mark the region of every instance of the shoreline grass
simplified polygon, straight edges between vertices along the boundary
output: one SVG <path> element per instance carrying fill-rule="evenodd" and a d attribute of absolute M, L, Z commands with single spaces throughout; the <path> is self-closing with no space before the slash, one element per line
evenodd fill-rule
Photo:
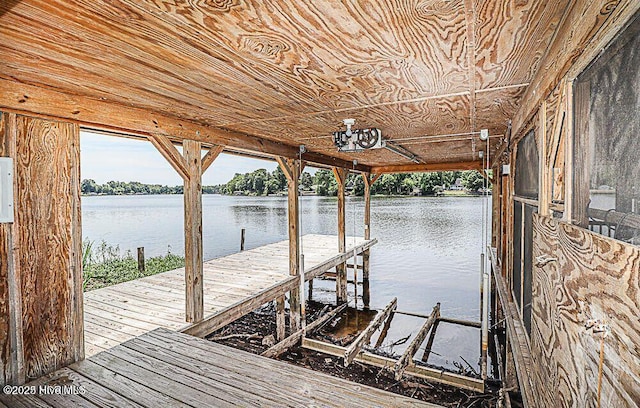
<path fill-rule="evenodd" d="M 172 254 L 169 247 L 166 254 L 162 256 L 152 257 L 145 259 L 145 272 L 139 272 L 137 260 L 129 250 L 122 254 L 118 245 L 114 246 L 109 244 L 103 240 L 98 245 L 86 238 L 83 242 L 83 288 L 85 292 L 147 276 L 153 275 L 175 269 L 184 267 L 185 263 L 184 257 Z"/>

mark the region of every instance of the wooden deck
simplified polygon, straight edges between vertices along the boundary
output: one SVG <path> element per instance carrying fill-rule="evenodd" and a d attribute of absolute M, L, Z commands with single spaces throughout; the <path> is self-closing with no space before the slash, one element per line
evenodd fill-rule
<path fill-rule="evenodd" d="M 424 407 L 439 408 L 437 406 L 333 377 L 280 361 L 270 359 L 180 333 L 160 328 L 34 381 L 27 385 L 42 386 L 80 387 L 77 395 L 44 395 L 36 390 L 36 395 L 10 396 L 0 394 L 0 406 L 17 407 L 150 407 L 275 407 L 289 406 L 356 407 Z"/>
<path fill-rule="evenodd" d="M 184 268 L 171 271 L 84 293 L 85 355 L 88 357 L 159 327 L 178 330 L 187 326 L 185 319 L 185 289 Z M 266 303 L 274 298 L 272 289 L 279 289 L 283 294 L 287 284 L 295 284 L 289 275 L 288 241 L 283 241 L 204 262 L 204 313 L 206 318 L 226 310 L 241 306 L 242 302 L 262 294 Z M 303 246 L 307 279 L 312 272 L 325 271 L 338 261 L 337 236 L 317 235 L 304 235 Z M 354 238 L 347 237 L 347 253 L 353 250 Z M 368 243 L 362 238 L 356 238 L 354 243 L 358 246 Z"/>

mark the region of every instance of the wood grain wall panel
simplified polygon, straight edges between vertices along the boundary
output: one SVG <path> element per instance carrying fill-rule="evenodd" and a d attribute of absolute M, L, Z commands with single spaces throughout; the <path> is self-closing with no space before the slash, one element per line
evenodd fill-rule
<path fill-rule="evenodd" d="M 19 116 L 17 126 L 18 136 L 15 164 L 17 215 L 19 228 L 15 254 L 20 263 L 24 352 L 26 372 L 28 379 L 38 377 L 79 359 L 83 358 L 81 239 L 79 216 L 79 130 L 76 125 L 58 122 L 53 122 Z"/>
<path fill-rule="evenodd" d="M 610 326 L 611 334 L 605 340 L 601 403 L 603 407 L 635 407 L 640 399 L 640 264 L 640 249 L 635 247 L 550 218 L 534 215 L 534 258 L 542 256 L 557 259 L 542 266 L 534 266 L 531 346 L 537 374 L 537 388 L 544 402 L 543 406 L 564 407 L 596 407 L 601 335 L 584 328 L 587 319 L 600 319 Z"/>
<path fill-rule="evenodd" d="M 476 92 L 476 112 L 477 122 L 481 127 L 475 130 L 485 129 L 489 130 L 490 135 L 504 135 L 507 123 L 512 119 L 519 106 L 525 91 L 527 87 L 517 87 L 491 91 Z"/>
<path fill-rule="evenodd" d="M 499 2 L 475 0 L 475 6 L 477 21 L 475 26 L 477 79 L 480 89 L 508 85 L 527 83 L 535 76 L 546 48 L 539 45 L 549 43 L 559 23 L 565 9 L 570 2 L 565 0 L 525 2 L 514 0 Z"/>

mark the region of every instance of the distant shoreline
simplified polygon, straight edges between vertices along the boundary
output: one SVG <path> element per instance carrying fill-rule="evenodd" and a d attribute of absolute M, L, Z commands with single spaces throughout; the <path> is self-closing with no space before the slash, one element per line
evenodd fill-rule
<path fill-rule="evenodd" d="M 482 196 L 482 193 L 478 193 L 463 191 L 446 191 L 441 194 L 422 195 L 418 194 L 372 194 L 372 197 L 391 197 L 395 198 L 400 197 L 478 197 Z M 109 194 L 99 193 L 101 194 L 92 193 L 86 194 L 82 192 L 81 197 L 99 197 L 140 196 L 156 196 L 160 195 L 183 196 L 182 192 L 178 193 L 137 193 Z M 230 197 L 248 197 L 257 198 L 280 197 L 287 197 L 287 192 L 266 195 L 244 194 L 235 194 L 207 193 L 203 192 L 202 195 L 216 195 Z M 337 196 L 325 195 L 323 196 L 313 192 L 307 192 L 302 194 L 302 196 L 333 197 Z M 347 194 L 347 196 L 353 196 L 348 194 Z M 488 195 L 491 195 L 490 191 Z"/>

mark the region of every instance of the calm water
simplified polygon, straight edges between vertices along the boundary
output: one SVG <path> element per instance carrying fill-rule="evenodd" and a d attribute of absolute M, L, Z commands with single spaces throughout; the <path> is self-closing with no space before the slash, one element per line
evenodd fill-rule
<path fill-rule="evenodd" d="M 403 197 L 399 198 L 373 197 L 372 202 L 372 236 L 380 241 L 371 250 L 371 308 L 383 308 L 393 296 L 398 296 L 398 310 L 429 314 L 436 302 L 441 302 L 441 315 L 478 321 L 479 317 L 479 261 L 481 246 L 482 198 L 470 197 Z M 110 196 L 106 197 L 83 197 L 83 234 L 85 238 L 119 245 L 123 252 L 144 245 L 147 257 L 164 254 L 168 251 L 183 255 L 183 196 Z M 205 260 L 239 251 L 240 229 L 246 228 L 246 249 L 287 239 L 287 197 L 245 197 L 205 195 L 203 199 L 203 241 Z M 446 324 L 439 324 L 430 362 L 451 367 L 453 360 L 463 364 L 460 355 L 475 367 L 479 357 L 479 330 Z M 301 197 L 302 233 L 337 234 L 337 199 L 324 197 Z M 346 234 L 363 236 L 363 199 L 347 197 Z M 396 314 L 388 338 L 390 342 L 417 331 L 425 320 Z M 314 299 L 334 300 L 335 294 L 329 288 L 334 283 L 322 282 L 314 285 Z M 403 347 L 397 346 L 393 351 L 402 353 Z"/>

